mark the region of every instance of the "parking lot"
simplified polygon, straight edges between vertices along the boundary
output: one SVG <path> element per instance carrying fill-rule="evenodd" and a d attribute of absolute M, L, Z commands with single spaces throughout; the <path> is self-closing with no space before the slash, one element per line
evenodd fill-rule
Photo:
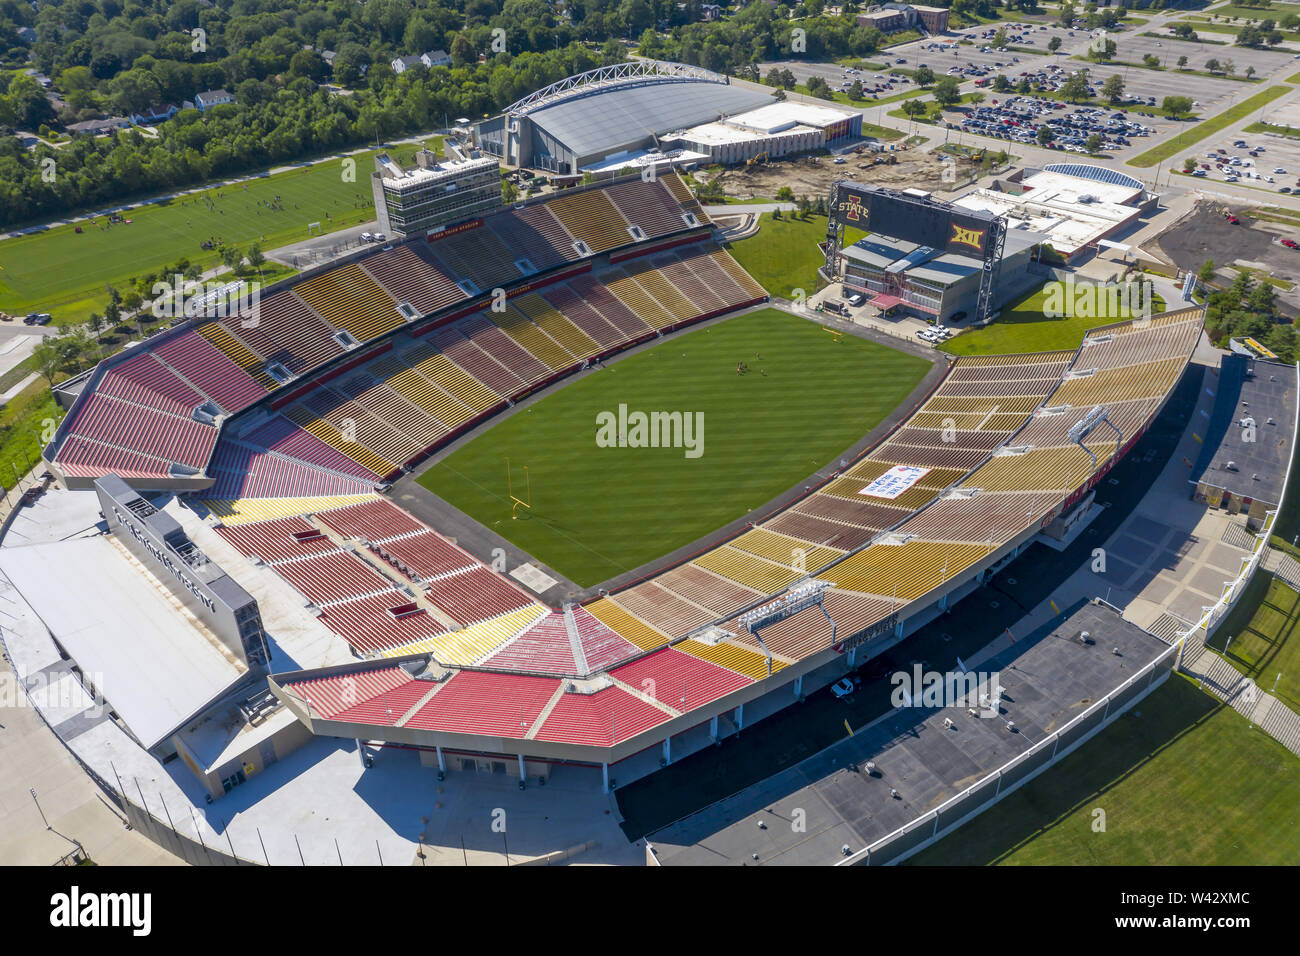
<path fill-rule="evenodd" d="M 1193 154 L 1197 164 L 1196 178 L 1208 182 L 1234 182 L 1276 192 L 1300 192 L 1300 140 L 1291 140 L 1281 136 L 1244 133 L 1212 138 Z"/>
<path fill-rule="evenodd" d="M 869 105 L 873 100 L 886 98 L 916 89 L 915 84 L 906 76 L 897 72 L 902 69 L 916 69 L 915 58 L 910 58 L 906 66 L 892 62 L 900 57 L 889 56 L 890 64 L 888 70 L 859 70 L 832 63 L 813 63 L 802 61 L 776 61 L 759 64 L 761 78 L 765 80 L 768 73 L 773 68 L 790 70 L 798 84 L 805 85 L 811 77 L 817 76 L 826 81 L 832 90 L 846 92 L 854 80 L 861 80 L 864 90 L 864 105 Z M 876 63 L 883 62 L 885 53 L 869 60 Z M 891 77 L 890 70 L 896 74 Z"/>
<path fill-rule="evenodd" d="M 1159 135 L 1153 121 L 1144 116 L 1096 107 L 1077 106 L 1036 97 L 1010 94 L 1002 97 L 994 96 L 987 104 L 972 108 L 958 126 L 962 131 L 1027 144 L 1036 144 L 1039 128 L 1046 125 L 1052 132 L 1050 147 L 1070 152 L 1082 153 L 1089 136 L 1099 136 L 1103 150 L 1112 151 L 1127 149 L 1143 139 Z"/>

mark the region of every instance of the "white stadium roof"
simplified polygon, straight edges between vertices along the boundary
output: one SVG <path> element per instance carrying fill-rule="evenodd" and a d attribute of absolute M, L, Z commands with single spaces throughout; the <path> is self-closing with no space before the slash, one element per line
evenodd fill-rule
<path fill-rule="evenodd" d="M 61 646 L 95 686 L 145 748 L 149 750 L 238 682 L 248 671 L 163 587 L 108 536 L 0 549 L 0 567 Z"/>

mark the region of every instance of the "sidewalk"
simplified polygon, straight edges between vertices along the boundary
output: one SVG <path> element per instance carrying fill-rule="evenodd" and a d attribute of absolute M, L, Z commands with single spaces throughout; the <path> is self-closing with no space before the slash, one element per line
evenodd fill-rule
<path fill-rule="evenodd" d="M 6 660 L 0 663 L 0 686 L 13 685 L 1 698 L 0 711 L 0 865 L 51 865 L 81 844 L 92 861 L 102 865 L 178 865 L 182 862 L 142 835 L 126 828 L 121 814 L 107 800 L 59 739 L 49 730 L 31 705 Z"/>

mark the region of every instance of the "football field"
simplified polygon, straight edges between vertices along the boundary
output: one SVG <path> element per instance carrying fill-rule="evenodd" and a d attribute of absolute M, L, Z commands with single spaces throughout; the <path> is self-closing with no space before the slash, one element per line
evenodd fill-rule
<path fill-rule="evenodd" d="M 817 324 L 774 309 L 763 309 L 662 343 L 592 373 L 506 419 L 421 475 L 419 483 L 585 588 L 658 558 L 746 514 L 815 472 L 864 436 L 906 397 L 930 368 L 926 361 L 853 336 L 834 337 Z M 642 427 L 637 413 L 681 413 L 663 441 L 664 428 Z M 506 458 L 510 461 L 515 496 L 532 500 L 512 521 Z"/>

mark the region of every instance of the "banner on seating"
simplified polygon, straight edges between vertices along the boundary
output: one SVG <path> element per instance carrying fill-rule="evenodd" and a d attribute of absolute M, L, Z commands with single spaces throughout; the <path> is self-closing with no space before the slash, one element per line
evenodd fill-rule
<path fill-rule="evenodd" d="M 896 465 L 872 481 L 858 492 L 862 495 L 893 500 L 909 489 L 932 469 L 903 465 Z"/>

